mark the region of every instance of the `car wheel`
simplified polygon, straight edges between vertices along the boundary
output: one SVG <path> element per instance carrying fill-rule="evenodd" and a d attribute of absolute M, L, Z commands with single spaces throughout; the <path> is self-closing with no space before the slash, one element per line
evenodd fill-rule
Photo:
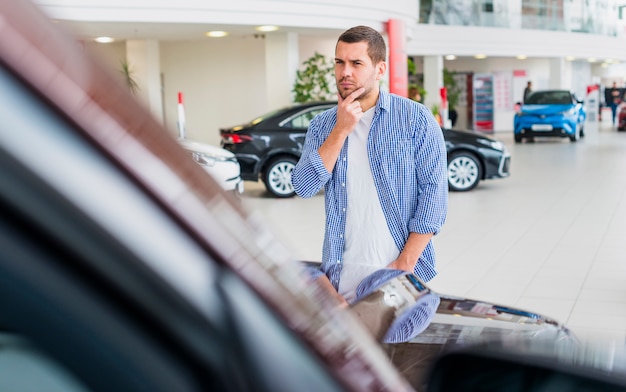
<path fill-rule="evenodd" d="M 515 134 L 514 137 L 514 141 L 517 143 L 521 143 L 522 141 L 522 135 L 520 134 Z"/>
<path fill-rule="evenodd" d="M 280 198 L 286 198 L 293 197 L 295 193 L 291 180 L 291 175 L 297 161 L 294 157 L 287 156 L 283 156 L 274 159 L 269 162 L 263 175 L 263 181 L 268 191 L 274 196 Z"/>
<path fill-rule="evenodd" d="M 580 126 L 581 125 L 577 124 L 576 129 L 573 136 L 572 134 L 570 137 L 571 142 L 577 142 L 580 138 Z"/>
<path fill-rule="evenodd" d="M 476 187 L 482 176 L 482 166 L 479 160 L 474 154 L 467 152 L 455 152 L 450 155 L 448 162 L 448 182 L 450 190 L 459 192 L 468 191 Z"/>

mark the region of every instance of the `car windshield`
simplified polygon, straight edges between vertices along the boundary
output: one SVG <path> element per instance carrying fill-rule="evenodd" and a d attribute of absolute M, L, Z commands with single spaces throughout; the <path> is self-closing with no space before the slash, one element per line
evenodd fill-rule
<path fill-rule="evenodd" d="M 524 103 L 528 105 L 529 104 L 542 105 L 550 104 L 565 105 L 569 105 L 573 103 L 571 95 L 568 91 L 537 91 L 528 96 L 528 97 Z"/>

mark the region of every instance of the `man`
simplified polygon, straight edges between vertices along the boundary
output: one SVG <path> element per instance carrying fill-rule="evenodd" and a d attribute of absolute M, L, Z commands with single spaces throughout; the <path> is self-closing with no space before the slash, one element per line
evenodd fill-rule
<path fill-rule="evenodd" d="M 338 105 L 314 118 L 309 126 L 301 158 L 292 173 L 292 184 L 300 197 L 314 197 L 323 187 L 325 191 L 326 224 L 321 271 L 313 274 L 345 304 L 356 300 L 356 288 L 361 280 L 373 272 L 385 268 L 414 272 L 425 282 L 436 276 L 434 252 L 431 239 L 440 230 L 446 218 L 448 197 L 446 150 L 442 132 L 431 112 L 424 106 L 410 99 L 380 91 L 379 84 L 386 71 L 386 45 L 381 35 L 370 27 L 358 26 L 345 31 L 337 41 L 335 55 L 335 74 L 338 92 Z"/>
<path fill-rule="evenodd" d="M 622 91 L 617 87 L 617 83 L 614 81 L 611 88 L 607 89 L 606 94 L 605 100 L 611 109 L 612 113 L 612 124 L 615 125 L 616 121 L 617 114 L 617 110 L 622 100 Z"/>
<path fill-rule="evenodd" d="M 523 102 L 526 102 L 528 96 L 532 91 L 532 82 L 528 80 L 527 85 L 524 90 L 523 97 Z"/>

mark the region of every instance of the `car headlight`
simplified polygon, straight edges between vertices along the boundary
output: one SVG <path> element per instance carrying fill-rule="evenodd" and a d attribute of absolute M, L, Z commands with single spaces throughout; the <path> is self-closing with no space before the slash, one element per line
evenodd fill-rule
<path fill-rule="evenodd" d="M 212 167 L 218 162 L 224 162 L 230 160 L 229 158 L 215 155 L 210 155 L 202 153 L 196 152 L 192 152 L 192 157 L 194 161 L 203 166 L 207 166 Z"/>
<path fill-rule="evenodd" d="M 503 143 L 499 141 L 487 139 L 478 139 L 478 142 L 482 144 L 490 147 L 494 149 L 499 151 L 503 151 L 505 147 Z"/>

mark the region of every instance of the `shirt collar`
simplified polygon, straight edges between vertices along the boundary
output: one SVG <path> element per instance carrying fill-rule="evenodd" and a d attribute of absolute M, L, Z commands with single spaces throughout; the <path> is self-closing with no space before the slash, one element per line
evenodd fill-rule
<path fill-rule="evenodd" d="M 381 110 L 389 111 L 390 109 L 391 101 L 389 93 L 386 92 L 382 90 L 379 90 L 379 96 L 376 104 L 376 108 L 375 112 L 377 113 Z"/>

